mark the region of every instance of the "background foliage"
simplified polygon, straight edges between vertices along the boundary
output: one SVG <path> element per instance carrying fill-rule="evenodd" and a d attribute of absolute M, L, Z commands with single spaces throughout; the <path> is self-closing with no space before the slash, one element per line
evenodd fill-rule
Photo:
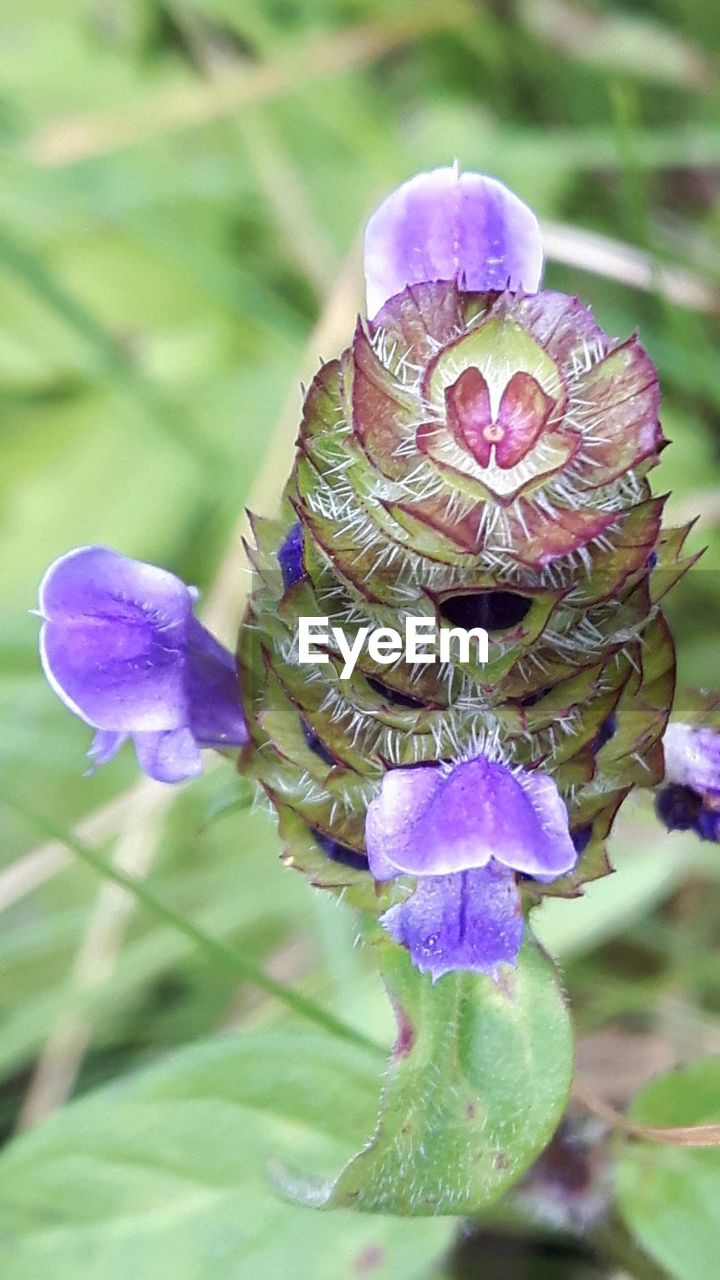
<path fill-rule="evenodd" d="M 626 1274 L 714 1280 L 720 1269 L 710 1207 L 720 1194 L 717 1154 L 639 1144 L 583 1164 L 576 1178 L 552 1170 L 483 1225 L 314 1214 L 275 1199 L 263 1171 L 270 1156 L 332 1174 L 372 1126 L 380 1071 L 372 1051 L 330 1036 L 287 1007 L 286 986 L 385 1043 L 390 1021 L 350 918 L 279 866 L 273 825 L 227 768 L 179 792 L 138 783 L 129 757 L 83 780 L 87 731 L 61 708 L 37 672 L 35 586 L 47 562 L 73 545 L 98 541 L 165 565 L 202 588 L 209 619 L 231 644 L 247 580 L 240 543 L 244 504 L 270 512 L 290 459 L 303 378 L 342 345 L 361 300 L 357 234 L 373 203 L 411 172 L 453 159 L 504 178 L 547 221 L 548 284 L 582 294 L 607 329 L 622 336 L 637 326 L 662 372 L 668 449 L 657 482 L 677 520 L 700 514 L 692 545 L 710 550 L 671 600 L 683 682 L 717 686 L 720 259 L 720 10 L 704 0 L 431 0 L 0 0 L 0 346 L 2 591 L 0 933 L 0 1121 L 9 1145 L 0 1160 L 0 1252 L 5 1280 L 76 1277 L 200 1280 L 472 1277 L 543 1276 Z M 598 1095 L 622 1108 L 649 1075 L 716 1053 L 720 1044 L 719 853 L 684 836 L 663 838 L 641 802 L 618 823 L 612 849 L 619 872 L 576 903 L 543 906 L 538 932 L 562 961 L 579 1033 L 579 1101 Z M 644 1122 L 681 1124 L 720 1119 L 720 1081 L 713 1061 L 646 1090 L 636 1102 Z M 617 1154 L 623 1215 L 653 1262 L 640 1256 L 615 1212 L 581 1245 L 569 1234 L 608 1193 Z M 81 857 L 88 851 L 147 884 L 152 898 L 139 903 Z M 257 989 L 257 965 L 275 982 Z M 561 1223 L 557 1203 L 576 1206 Z"/>

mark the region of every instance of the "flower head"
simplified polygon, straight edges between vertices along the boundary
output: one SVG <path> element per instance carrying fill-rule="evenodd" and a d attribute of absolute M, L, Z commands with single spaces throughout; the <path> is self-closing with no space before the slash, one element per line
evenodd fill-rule
<path fill-rule="evenodd" d="M 96 545 L 73 550 L 54 562 L 43 577 L 39 595 L 39 612 L 44 620 L 40 638 L 41 661 L 49 683 L 68 708 L 98 730 L 89 753 L 96 763 L 104 763 L 114 755 L 128 735 L 132 735 L 141 768 L 151 777 L 166 782 L 180 781 L 201 772 L 200 748 L 241 746 L 247 739 L 233 658 L 192 615 L 195 593 L 171 573 Z"/>
<path fill-rule="evenodd" d="M 386 773 L 379 796 L 369 806 L 366 825 L 367 853 L 370 870 L 380 882 L 405 874 L 416 876 L 417 886 L 410 899 L 386 912 L 380 923 L 410 950 L 416 964 L 436 977 L 451 969 L 462 968 L 494 972 L 498 963 L 515 961 L 524 929 L 515 872 L 550 881 L 571 870 L 578 858 L 568 827 L 567 810 L 552 779 L 540 773 L 515 769 L 480 755 L 450 767 L 440 766 L 395 769 Z"/>
<path fill-rule="evenodd" d="M 516 957 L 523 929 L 520 899 L 533 903 L 545 893 L 566 894 L 610 870 L 603 844 L 620 804 L 634 785 L 657 785 L 662 769 L 661 739 L 673 693 L 675 651 L 657 601 L 691 562 L 681 557 L 684 530 L 661 531 L 663 500 L 653 496 L 649 476 L 663 446 L 657 372 L 635 335 L 621 341 L 606 333 L 577 298 L 539 289 L 543 258 L 539 224 L 530 210 L 495 179 L 446 168 L 416 176 L 392 193 L 369 220 L 365 242 L 367 308 L 344 352 L 321 368 L 307 392 L 283 522 L 256 526 L 259 577 L 239 646 L 241 681 L 255 752 L 250 766 L 277 808 L 288 859 L 319 883 L 378 910 L 377 883 L 385 884 L 382 922 L 435 977 L 449 968 L 493 970 Z M 333 629 L 403 625 L 409 614 L 438 628 L 483 626 L 489 634 L 489 662 L 453 655 L 438 665 L 360 654 L 348 680 Z M 327 618 L 329 638 L 317 667 L 299 662 L 298 619 Z M 403 885 L 392 883 L 401 875 L 415 879 L 412 894 L 400 903 Z"/>

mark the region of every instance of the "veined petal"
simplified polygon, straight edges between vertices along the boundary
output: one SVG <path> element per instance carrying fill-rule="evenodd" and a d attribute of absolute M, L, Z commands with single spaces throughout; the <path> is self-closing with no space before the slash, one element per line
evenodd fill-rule
<path fill-rule="evenodd" d="M 577 858 L 568 827 L 567 811 L 553 780 L 542 774 L 515 770 L 480 755 L 446 770 L 436 766 L 394 769 L 386 773 L 380 794 L 370 805 L 366 827 L 367 850 L 371 869 L 379 880 L 403 873 L 419 876 L 436 876 L 484 866 L 493 858 L 514 870 L 555 877 L 571 869 Z"/>
<path fill-rule="evenodd" d="M 89 623 L 69 628 L 56 623 L 46 623 L 41 632 L 40 643 L 41 660 L 48 681 L 66 705 L 88 723 L 98 728 L 119 732 L 148 731 L 178 727 L 186 721 L 188 712 L 184 676 L 184 659 L 181 647 L 170 649 L 150 632 L 124 623 Z"/>
<path fill-rule="evenodd" d="M 186 634 L 194 600 L 188 588 L 174 575 L 100 547 L 84 547 L 57 560 L 47 572 L 40 587 L 40 611 L 45 620 L 40 639 L 41 660 L 48 681 L 66 705 L 87 722 L 100 729 L 121 732 L 173 729 L 187 722 L 188 709 L 185 675 Z"/>
<path fill-rule="evenodd" d="M 543 261 L 541 234 L 535 214 L 515 195 L 495 179 L 475 173 L 462 173 L 454 166 L 418 174 L 395 190 L 381 205 L 368 221 L 365 240 L 365 269 L 368 313 L 372 318 L 388 299 L 412 284 L 439 281 L 455 281 L 467 290 L 522 290 L 533 293 L 540 283 Z"/>
<path fill-rule="evenodd" d="M 120 732 L 102 730 L 98 730 L 95 734 L 87 754 L 92 762 L 87 774 L 92 774 L 95 767 L 109 762 L 118 752 L 127 739 L 128 735 Z"/>
<path fill-rule="evenodd" d="M 158 567 L 133 559 L 111 549 L 100 546 L 85 546 L 73 550 L 57 559 L 46 571 L 39 588 L 39 611 L 46 621 L 82 621 L 89 617 L 119 618 L 134 621 L 139 611 L 159 625 L 175 623 L 190 616 L 193 598 L 189 588 L 173 574 Z"/>
<path fill-rule="evenodd" d="M 177 783 L 198 775 L 202 772 L 202 763 L 200 751 L 191 730 L 186 728 L 181 728 L 172 731 L 152 733 L 135 733 L 133 736 L 138 762 L 142 770 L 150 777 L 158 781 L 169 783 Z"/>
<path fill-rule="evenodd" d="M 412 874 L 419 874 L 416 868 L 423 855 L 415 847 L 419 834 L 419 819 L 443 785 L 442 773 L 435 766 L 421 766 L 414 768 L 399 768 L 388 771 L 384 776 L 380 793 L 369 805 L 365 828 L 368 859 L 371 872 L 377 881 L 390 880 L 408 870 Z"/>
<path fill-rule="evenodd" d="M 381 917 L 380 923 L 398 942 L 407 947 L 416 966 L 422 971 L 429 971 L 434 981 L 450 970 L 472 970 L 494 974 L 501 963 L 515 964 L 524 928 L 517 887 L 512 872 L 494 863 L 485 867 L 445 876 L 434 876 L 420 879 L 413 895 L 401 904 L 393 907 Z"/>
<path fill-rule="evenodd" d="M 522 849 L 508 857 L 502 848 L 498 849 L 495 856 L 507 865 L 526 874 L 553 878 L 568 872 L 575 866 L 578 855 L 569 830 L 567 809 L 552 778 L 538 770 L 529 771 L 517 770 L 514 776 L 522 788 L 532 807 L 538 830 L 534 841 L 523 844 Z"/>

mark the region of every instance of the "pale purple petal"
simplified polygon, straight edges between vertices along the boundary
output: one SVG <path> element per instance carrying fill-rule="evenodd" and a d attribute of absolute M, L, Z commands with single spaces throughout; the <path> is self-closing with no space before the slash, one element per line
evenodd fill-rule
<path fill-rule="evenodd" d="M 190 729 L 182 728 L 168 732 L 148 733 L 135 733 L 133 736 L 138 762 L 144 773 L 158 781 L 170 783 L 177 783 L 198 775 L 202 772 L 202 762 L 199 748 Z"/>
<path fill-rule="evenodd" d="M 398 942 L 407 947 L 416 966 L 422 971 L 429 971 L 434 981 L 446 972 L 454 970 L 471 970 L 494 974 L 501 963 L 515 964 L 524 928 L 517 887 L 511 871 L 492 863 L 485 867 L 450 875 L 420 879 L 412 896 L 401 904 L 393 907 L 381 917 L 380 923 Z"/>
<path fill-rule="evenodd" d="M 45 620 L 39 641 L 43 668 L 52 687 L 70 709 L 97 728 L 115 731 L 176 729 L 188 720 L 184 651 L 193 598 L 182 582 L 171 574 L 100 547 L 85 547 L 60 558 L 49 569 L 40 587 L 40 611 Z"/>
<path fill-rule="evenodd" d="M 567 810 L 550 777 L 518 770 L 479 756 L 444 771 L 435 765 L 391 770 L 385 776 L 380 794 L 369 807 L 366 834 L 369 864 L 377 880 L 404 873 L 419 876 L 436 876 L 481 867 L 494 859 L 518 871 L 555 877 L 573 867 L 577 858 L 568 827 Z"/>
<path fill-rule="evenodd" d="M 415 850 L 420 816 L 426 809 L 435 794 L 442 788 L 443 780 L 440 769 L 434 766 L 421 766 L 414 768 L 399 768 L 388 771 L 384 776 L 380 792 L 368 807 L 365 830 L 367 851 L 370 869 L 375 879 L 381 881 L 391 879 L 407 870 L 417 873 L 414 869 L 416 864 Z"/>
<path fill-rule="evenodd" d="M 501 847 L 494 853 L 498 860 L 518 871 L 540 877 L 547 881 L 570 871 L 577 861 L 578 852 L 569 829 L 567 809 L 552 777 L 537 770 L 527 771 L 518 769 L 514 773 L 514 778 L 521 786 L 532 808 L 537 825 L 536 835 L 533 842 L 523 843 L 520 849 L 511 850 L 507 856 L 505 849 Z"/>
<path fill-rule="evenodd" d="M 87 754 L 92 762 L 89 773 L 93 772 L 95 767 L 109 762 L 117 753 L 127 739 L 128 734 L 114 731 L 99 730 L 95 734 Z"/>
<path fill-rule="evenodd" d="M 151 618 L 173 622 L 180 617 L 188 618 L 192 608 L 193 592 L 171 572 L 126 556 L 110 548 L 92 545 L 77 548 L 58 558 L 45 573 L 39 588 L 39 612 L 48 621 L 74 619 L 81 621 L 101 610 L 106 617 L 135 617 L 137 608 L 144 608 Z"/>
<path fill-rule="evenodd" d="M 365 268 L 368 315 L 373 318 L 389 298 L 401 292 L 409 284 L 438 281 L 455 281 L 468 290 L 512 289 L 535 292 L 542 276 L 543 254 L 540 229 L 533 212 L 499 181 L 476 173 L 461 173 L 453 166 L 416 175 L 393 192 L 369 219 L 365 239 Z"/>
<path fill-rule="evenodd" d="M 668 726 L 663 739 L 665 763 L 665 780 L 670 783 L 688 787 L 701 794 L 716 792 L 720 794 L 720 731 L 707 726 L 693 726 L 683 723 L 673 723 Z"/>

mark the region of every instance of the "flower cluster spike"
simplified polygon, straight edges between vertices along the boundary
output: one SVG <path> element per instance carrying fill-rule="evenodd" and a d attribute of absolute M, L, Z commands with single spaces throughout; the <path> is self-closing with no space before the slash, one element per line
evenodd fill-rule
<path fill-rule="evenodd" d="M 662 597 L 694 560 L 682 552 L 687 529 L 662 529 L 663 497 L 654 495 L 648 478 L 662 448 L 657 372 L 637 338 L 610 338 L 577 298 L 539 289 L 544 255 L 534 213 L 495 179 L 451 168 L 418 175 L 390 195 L 368 222 L 365 251 L 368 309 L 341 355 L 322 366 L 305 398 L 295 462 L 278 520 L 255 519 L 251 554 L 257 580 L 238 642 L 238 664 L 192 615 L 197 593 L 171 574 L 101 547 L 83 547 L 56 560 L 40 585 L 41 655 L 47 678 L 68 707 L 98 731 L 90 754 L 101 764 L 132 736 L 140 765 L 154 779 L 176 783 L 201 771 L 201 748 L 240 749 L 240 766 L 254 774 L 277 809 L 287 863 L 372 912 L 434 980 L 451 969 L 494 972 L 518 956 L 526 907 L 548 894 L 569 896 L 609 869 L 604 844 L 616 812 L 632 787 L 665 785 L 656 802 L 663 822 L 720 842 L 720 740 L 709 708 L 690 710 L 663 738 L 674 694 L 674 647 L 661 610 Z M 441 660 L 388 648 L 388 637 L 418 626 L 438 636 Z M 327 628 L 318 662 L 309 663 L 299 644 L 304 624 L 322 618 Z M 458 627 L 484 635 L 488 648 L 458 644 Z M 379 643 L 362 648 L 369 631 Z"/>
<path fill-rule="evenodd" d="M 238 645 L 244 708 L 254 747 L 250 766 L 278 810 L 286 860 L 314 880 L 384 913 L 383 922 L 436 977 L 450 967 L 492 968 L 518 951 L 511 927 L 519 893 L 531 903 L 546 894 L 567 895 L 609 870 L 604 843 L 619 805 L 634 785 L 653 786 L 663 777 L 662 738 L 674 692 L 674 649 L 658 600 L 689 563 L 681 558 L 684 532 L 660 529 L 664 498 L 653 495 L 648 476 L 662 448 L 657 373 L 637 337 L 612 340 L 577 299 L 552 291 L 538 292 L 537 245 L 509 192 L 504 212 L 500 198 L 446 170 L 405 184 L 373 218 L 368 231 L 368 294 L 378 312 L 359 323 L 347 349 L 320 369 L 305 398 L 296 459 L 280 522 L 255 521 L 252 555 L 258 580 Z M 350 678 L 342 679 L 343 655 L 329 633 L 325 661 L 310 668 L 299 660 L 298 625 L 302 617 L 325 618 L 352 639 L 362 627 L 403 629 L 408 617 L 428 618 L 439 628 L 483 626 L 489 635 L 489 661 L 379 662 L 362 650 Z M 536 849 L 556 799 L 565 819 L 554 830 L 559 862 L 526 870 L 490 811 L 507 806 L 512 824 L 524 822 L 518 806 L 541 781 L 552 788 L 534 813 L 538 835 L 525 834 Z M 511 879 L 513 906 L 501 908 L 506 933 L 477 958 L 477 904 L 486 902 L 486 928 L 492 934 L 494 905 Z M 476 806 L 459 810 L 450 792 L 468 761 L 485 770 L 473 783 Z M 394 861 L 387 825 L 399 821 L 417 856 Z M 386 788 L 402 778 L 407 800 L 398 820 Z M 403 250 L 401 241 L 419 233 L 431 239 L 424 255 Z M 471 942 L 446 942 L 462 913 Z M 510 222 L 525 241 L 500 250 Z M 444 885 L 442 902 L 432 902 L 439 876 Z M 465 877 L 459 906 L 457 876 Z"/>

